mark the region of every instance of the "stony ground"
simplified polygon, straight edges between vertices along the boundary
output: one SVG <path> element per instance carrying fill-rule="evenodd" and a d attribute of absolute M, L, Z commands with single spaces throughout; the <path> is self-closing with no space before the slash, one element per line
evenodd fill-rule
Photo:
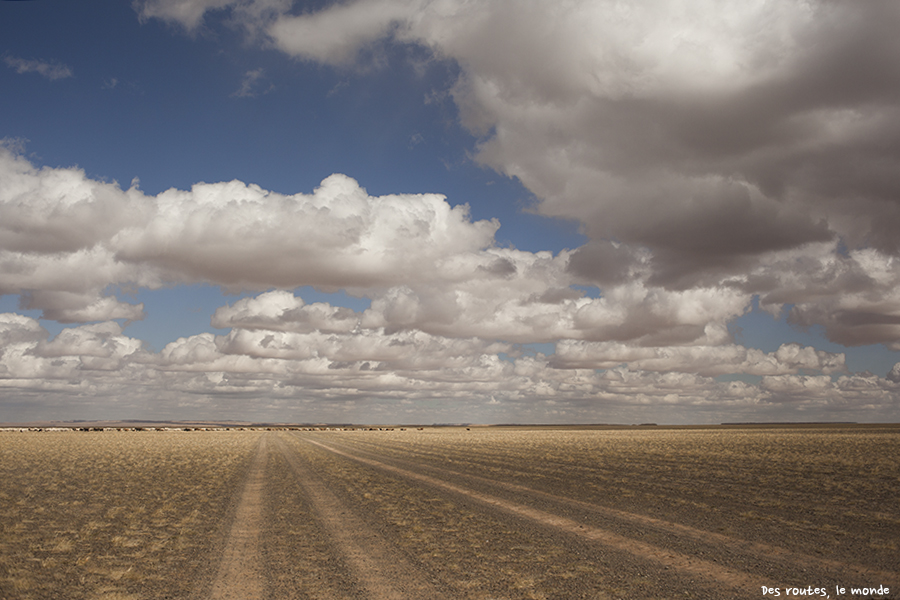
<path fill-rule="evenodd" d="M 303 431 L 70 433 L 0 435 L 0 467 L 6 483 L 0 490 L 0 599 L 79 598 L 106 600 L 156 599 L 431 598 L 762 598 L 764 586 L 804 596 L 862 598 L 853 587 L 890 587 L 890 592 L 869 597 L 900 597 L 900 427 L 817 429 L 707 429 L 609 430 L 460 428 L 378 431 Z"/>

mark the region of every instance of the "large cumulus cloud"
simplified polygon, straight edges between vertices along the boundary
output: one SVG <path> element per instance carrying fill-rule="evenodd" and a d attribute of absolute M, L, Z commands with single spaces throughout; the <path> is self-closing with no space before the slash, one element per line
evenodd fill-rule
<path fill-rule="evenodd" d="M 171 277 L 201 280 L 239 289 L 314 285 L 327 287 L 382 286 L 441 275 L 444 258 L 478 251 L 491 243 L 499 223 L 488 221 L 471 222 L 466 205 L 451 207 L 442 196 L 431 194 L 371 197 L 355 180 L 343 175 L 331 175 L 310 195 L 285 196 L 237 181 L 195 185 L 190 191 L 170 190 L 155 198 L 156 211 L 141 227 L 121 229 L 112 241 L 119 261 L 152 265 Z"/>
<path fill-rule="evenodd" d="M 447 338 L 478 337 L 520 343 L 551 342 L 563 338 L 630 341 L 642 344 L 724 343 L 727 323 L 744 312 L 752 295 L 740 287 L 714 286 L 672 291 L 647 280 L 648 256 L 637 254 L 630 274 L 605 287 L 602 297 L 590 298 L 572 285 L 586 279 L 570 269 L 579 252 L 527 252 L 493 245 L 498 221 L 471 221 L 466 205 L 451 206 L 444 197 L 434 194 L 371 196 L 354 180 L 344 175 L 332 175 L 310 194 L 282 195 L 245 182 L 198 183 L 189 190 L 170 189 L 153 198 L 134 187 L 124 191 L 116 184 L 93 181 L 77 168 L 38 168 L 8 149 L 1 149 L 0 168 L 13 175 L 0 186 L 0 262 L 0 292 L 19 295 L 22 308 L 42 310 L 44 318 L 70 323 L 143 318 L 143 306 L 130 304 L 108 293 L 111 286 L 156 288 L 168 284 L 205 282 L 236 291 L 273 289 L 288 290 L 307 285 L 328 289 L 343 288 L 372 299 L 372 306 L 362 314 L 319 304 L 307 305 L 285 292 L 272 292 L 219 311 L 213 317 L 214 326 L 248 329 L 280 328 L 296 332 L 345 332 L 356 327 L 394 332 L 418 331 Z"/>
<path fill-rule="evenodd" d="M 77 168 L 38 168 L 6 146 L 0 149 L 0 294 L 21 294 L 23 308 L 43 310 L 44 316 L 64 323 L 143 318 L 142 306 L 126 304 L 105 292 L 112 285 L 132 285 L 155 288 L 170 283 L 205 282 L 239 290 L 312 285 L 328 288 L 388 287 L 401 283 L 453 280 L 464 276 L 457 263 L 493 244 L 497 221 L 471 221 L 466 204 L 453 207 L 437 194 L 370 196 L 351 177 L 332 174 L 311 194 L 281 195 L 244 182 L 198 183 L 189 190 L 170 190 L 151 198 L 135 187 L 123 191 L 117 184 L 94 181 Z"/>
<path fill-rule="evenodd" d="M 541 214 L 581 220 L 591 241 L 572 256 L 571 273 L 601 288 L 636 276 L 631 264 L 643 264 L 642 276 L 652 284 L 675 290 L 739 284 L 744 291 L 771 296 L 771 281 L 805 278 L 805 272 L 789 258 L 802 251 L 818 262 L 843 261 L 842 248 L 873 251 L 883 260 L 898 253 L 900 178 L 900 49 L 895 32 L 900 22 L 900 8 L 893 2 L 840 3 L 821 1 L 699 1 L 638 5 L 609 1 L 556 2 L 388 0 L 335 3 L 313 12 L 298 13 L 290 3 L 189 0 L 149 0 L 137 4 L 142 13 L 198 28 L 206 8 L 226 8 L 260 40 L 295 58 L 344 67 L 386 43 L 413 44 L 429 49 L 435 59 L 455 61 L 461 74 L 450 90 L 463 124 L 481 138 L 473 154 L 481 163 L 521 180 L 537 197 Z M 842 344 L 897 343 L 895 305 L 867 298 L 864 307 L 822 306 L 816 294 L 802 295 L 795 286 L 796 323 L 823 323 Z M 835 295 L 851 290 L 833 285 Z"/>
<path fill-rule="evenodd" d="M 389 44 L 413 44 L 459 66 L 459 77 L 448 89 L 463 125 L 479 138 L 471 154 L 481 164 L 518 179 L 534 193 L 541 215 L 577 219 L 590 239 L 583 247 L 555 254 L 495 247 L 496 221 L 472 221 L 466 208 L 433 193 L 371 196 L 351 177 L 335 174 L 310 193 L 279 194 L 242 181 L 203 183 L 153 196 L 89 178 L 78 168 L 39 168 L 8 148 L 0 148 L 0 294 L 18 294 L 21 306 L 63 323 L 80 323 L 52 339 L 34 319 L 0 314 L 0 384 L 8 390 L 108 394 L 139 389 L 135 397 L 201 409 L 231 398 L 261 398 L 274 412 L 290 404 L 327 413 L 333 402 L 412 414 L 480 414 L 495 420 L 685 420 L 752 420 L 804 411 L 812 419 L 864 407 L 873 418 L 897 419 L 898 368 L 886 376 L 847 373 L 844 356 L 791 343 L 767 353 L 737 345 L 727 327 L 758 299 L 759 306 L 801 327 L 822 326 L 830 340 L 847 345 L 878 343 L 900 350 L 900 272 L 897 265 L 900 218 L 900 53 L 896 36 L 900 7 L 892 2 L 698 1 L 643 5 L 614 2 L 356 0 L 305 13 L 288 0 L 145 0 L 134 3 L 141 19 L 163 19 L 198 32 L 215 13 L 246 29 L 251 40 L 295 58 L 345 69 Z M 140 320 L 144 310 L 109 293 L 118 286 L 150 287 L 198 281 L 257 294 L 216 310 L 211 323 L 230 332 L 184 337 L 153 355 L 110 320 Z M 306 285 L 368 297 L 372 305 L 363 312 L 304 300 L 290 290 Z M 553 356 L 526 351 L 522 344 L 556 343 Z M 722 381 L 721 375 L 739 375 L 748 381 Z"/>

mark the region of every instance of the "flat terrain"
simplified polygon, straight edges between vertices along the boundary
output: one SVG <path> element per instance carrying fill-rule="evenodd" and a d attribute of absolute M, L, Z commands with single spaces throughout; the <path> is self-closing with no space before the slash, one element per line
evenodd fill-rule
<path fill-rule="evenodd" d="M 805 596 L 863 598 L 851 588 L 890 587 L 890 593 L 870 597 L 900 597 L 900 426 L 847 426 L 824 427 L 596 428 L 432 428 L 399 430 L 1 432 L 0 442 L 0 599 L 132 600 L 166 598 L 192 600 L 234 599 L 633 598 L 762 598 L 762 588 L 803 589 Z"/>

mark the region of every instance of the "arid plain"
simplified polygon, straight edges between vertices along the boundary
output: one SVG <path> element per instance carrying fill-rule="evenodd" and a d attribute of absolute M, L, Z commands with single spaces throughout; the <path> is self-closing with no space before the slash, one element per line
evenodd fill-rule
<path fill-rule="evenodd" d="M 426 598 L 508 599 L 521 598 L 741 598 L 784 597 L 900 597 L 900 425 L 836 425 L 791 427 L 399 428 L 377 430 L 83 431 L 1 432 L 0 442 L 0 599 L 145 600 L 161 599 Z M 879 588 L 885 593 L 852 593 L 857 588 Z"/>

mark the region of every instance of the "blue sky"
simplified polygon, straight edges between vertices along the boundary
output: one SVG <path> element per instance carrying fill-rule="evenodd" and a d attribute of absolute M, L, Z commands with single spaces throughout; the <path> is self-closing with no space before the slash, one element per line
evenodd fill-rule
<path fill-rule="evenodd" d="M 0 211 L 0 421 L 90 418 L 194 418 L 361 422 L 698 422 L 789 420 L 896 421 L 900 412 L 900 272 L 896 226 L 900 224 L 896 113 L 900 105 L 893 3 L 833 7 L 830 3 L 681 2 L 626 11 L 607 1 L 573 3 L 486 1 L 475 6 L 453 1 L 399 0 L 303 3 L 286 0 L 151 0 L 78 4 L 46 1 L 0 2 Z"/>

